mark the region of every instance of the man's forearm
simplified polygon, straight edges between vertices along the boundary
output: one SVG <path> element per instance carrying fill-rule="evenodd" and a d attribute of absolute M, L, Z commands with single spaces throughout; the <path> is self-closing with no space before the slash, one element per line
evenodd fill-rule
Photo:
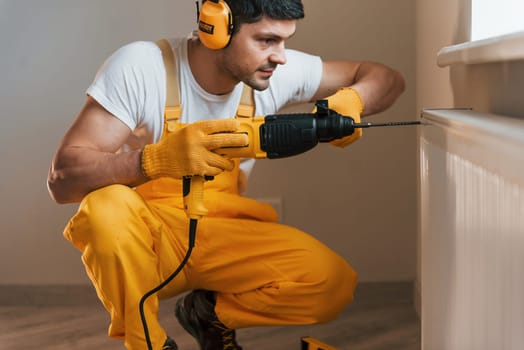
<path fill-rule="evenodd" d="M 113 154 L 115 153 L 106 153 L 94 150 L 76 147 L 69 147 L 64 149 L 55 157 L 48 175 L 48 188 L 51 195 L 54 200 L 59 203 L 69 203 L 81 201 L 85 195 L 94 190 L 113 184 L 121 184 L 129 186 L 136 186 L 149 180 L 142 174 L 141 167 L 141 150 Z"/>
<path fill-rule="evenodd" d="M 364 109 L 361 116 L 369 115 L 381 112 L 390 107 L 405 89 L 404 79 L 400 73 L 380 64 L 376 63 L 363 62 L 359 67 L 355 77 L 355 83 L 351 86 L 358 91 L 364 103 Z"/>
<path fill-rule="evenodd" d="M 363 116 L 381 112 L 391 106 L 404 90 L 404 79 L 400 73 L 382 64 L 373 62 L 339 61 L 328 61 L 323 63 L 323 70 L 321 83 L 311 102 L 333 95 L 341 88 L 346 87 L 350 87 L 357 91 L 364 104 Z"/>

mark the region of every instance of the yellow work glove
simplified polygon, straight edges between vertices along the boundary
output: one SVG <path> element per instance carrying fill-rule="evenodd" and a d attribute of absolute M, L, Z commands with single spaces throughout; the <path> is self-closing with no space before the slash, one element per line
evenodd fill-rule
<path fill-rule="evenodd" d="M 240 147 L 248 144 L 247 134 L 233 133 L 239 126 L 239 122 L 234 119 L 225 119 L 223 120 L 215 120 L 201 121 L 185 126 L 162 139 L 159 143 L 146 145 L 141 156 L 143 174 L 152 179 L 163 177 L 182 178 L 183 176 L 198 175 L 202 176 L 206 175 L 215 176 L 219 174 L 224 170 L 233 170 L 235 162 L 211 151 L 215 149 L 226 147 Z"/>
<path fill-rule="evenodd" d="M 333 110 L 342 115 L 352 117 L 356 123 L 360 123 L 361 119 L 361 114 L 364 108 L 363 102 L 357 91 L 351 88 L 344 87 L 340 89 L 334 94 L 328 97 L 328 108 Z M 356 128 L 353 134 L 345 137 L 344 138 L 331 141 L 330 144 L 340 147 L 345 147 L 359 139 L 362 135 L 362 128 Z"/>

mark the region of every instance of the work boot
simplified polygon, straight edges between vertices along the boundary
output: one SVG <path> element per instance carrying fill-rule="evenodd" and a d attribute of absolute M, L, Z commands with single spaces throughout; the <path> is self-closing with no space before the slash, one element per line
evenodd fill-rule
<path fill-rule="evenodd" d="M 178 350 L 178 347 L 175 341 L 169 337 L 168 336 L 162 348 L 162 350 Z"/>
<path fill-rule="evenodd" d="M 200 347 L 200 350 L 243 350 L 237 343 L 235 337 L 235 330 L 226 327 L 218 318 L 214 310 L 216 301 L 214 293 L 209 291 L 201 290 L 194 290 L 183 298 L 179 299 L 176 304 L 175 311 L 175 315 L 182 327 L 196 339 Z"/>

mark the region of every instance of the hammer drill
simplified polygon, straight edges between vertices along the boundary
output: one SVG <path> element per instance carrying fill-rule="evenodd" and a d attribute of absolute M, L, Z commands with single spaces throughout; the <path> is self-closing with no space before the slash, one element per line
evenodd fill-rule
<path fill-rule="evenodd" d="M 389 126 L 412 125 L 420 124 L 420 121 L 377 123 L 355 123 L 354 119 L 348 116 L 344 116 L 330 109 L 327 100 L 318 100 L 316 104 L 316 113 L 280 114 L 270 115 L 251 118 L 239 118 L 240 126 L 236 133 L 245 133 L 248 137 L 249 143 L 243 147 L 220 148 L 214 151 L 227 158 L 266 158 L 273 159 L 289 157 L 303 153 L 313 148 L 320 142 L 328 142 L 352 135 L 356 129 L 380 126 Z M 198 219 L 207 214 L 207 211 L 203 205 L 203 183 L 213 177 L 193 176 L 184 177 L 184 205 L 187 215 L 193 219 Z"/>

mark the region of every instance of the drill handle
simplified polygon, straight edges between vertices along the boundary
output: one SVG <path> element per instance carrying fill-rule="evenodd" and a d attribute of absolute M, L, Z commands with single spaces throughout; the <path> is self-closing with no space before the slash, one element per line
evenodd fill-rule
<path fill-rule="evenodd" d="M 206 180 L 211 180 L 214 178 L 211 176 L 183 176 L 183 197 L 184 209 L 187 215 L 191 219 L 200 219 L 208 213 L 207 209 L 204 205 L 203 200 L 204 184 Z"/>

